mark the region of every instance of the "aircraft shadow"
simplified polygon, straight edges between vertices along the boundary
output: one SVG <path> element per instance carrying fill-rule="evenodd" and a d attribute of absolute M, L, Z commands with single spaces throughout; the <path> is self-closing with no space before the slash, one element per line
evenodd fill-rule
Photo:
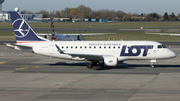
<path fill-rule="evenodd" d="M 113 67 L 103 66 L 99 66 L 102 68 L 97 68 L 97 70 L 102 70 L 115 69 L 135 69 L 140 67 L 145 68 L 151 68 L 150 65 L 146 65 L 136 64 L 126 64 L 122 63 L 124 64 Z M 170 67 L 175 68 L 180 68 L 180 65 L 155 65 L 155 68 L 172 68 Z"/>
<path fill-rule="evenodd" d="M 140 67 L 146 68 L 150 68 L 150 65 L 146 65 L 142 64 L 144 65 L 138 64 L 131 64 L 121 63 L 123 64 L 118 64 L 120 65 L 113 67 L 107 66 L 97 65 L 99 66 L 95 66 L 91 69 L 100 70 L 116 69 L 134 69 Z M 45 65 L 56 66 L 73 66 L 71 67 L 76 66 L 85 66 L 88 64 L 83 62 L 84 63 L 71 63 L 61 62 L 57 62 L 59 63 L 51 64 L 47 64 Z M 176 68 L 180 68 L 180 65 L 155 65 L 155 68 L 170 68 L 171 67 Z"/>
<path fill-rule="evenodd" d="M 59 63 L 51 64 L 46 64 L 44 65 L 57 66 L 86 66 L 88 64 L 86 63 L 71 63 L 61 62 L 57 62 Z"/>

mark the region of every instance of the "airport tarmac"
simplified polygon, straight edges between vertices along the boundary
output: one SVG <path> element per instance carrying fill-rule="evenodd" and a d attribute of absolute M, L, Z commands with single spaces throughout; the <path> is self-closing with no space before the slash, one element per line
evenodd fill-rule
<path fill-rule="evenodd" d="M 17 50 L 9 49 L 4 45 L 0 45 L 0 101 L 153 101 L 179 101 L 180 99 L 180 47 L 179 45 L 172 45 L 171 48 L 177 55 L 177 57 L 172 59 L 162 60 L 158 60 L 154 68 L 153 69 L 149 67 L 150 62 L 146 60 L 136 61 L 126 61 L 116 67 L 101 67 L 97 66 L 92 69 L 87 69 L 86 66 L 87 62 L 80 61 L 76 61 L 60 59 L 56 59 L 44 56 L 37 55 L 32 53 L 22 52 Z"/>

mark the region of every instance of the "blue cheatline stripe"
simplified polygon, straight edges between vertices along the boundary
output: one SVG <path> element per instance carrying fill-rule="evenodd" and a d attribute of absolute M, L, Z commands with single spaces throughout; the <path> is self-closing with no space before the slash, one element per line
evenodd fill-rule
<path fill-rule="evenodd" d="M 58 50 L 59 53 L 62 54 L 66 54 L 56 45 L 55 45 Z"/>

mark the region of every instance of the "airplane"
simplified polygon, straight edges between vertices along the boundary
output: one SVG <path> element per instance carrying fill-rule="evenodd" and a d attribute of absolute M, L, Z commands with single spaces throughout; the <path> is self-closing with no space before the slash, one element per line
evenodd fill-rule
<path fill-rule="evenodd" d="M 156 61 L 156 60 L 161 59 L 167 59 L 174 58 L 178 55 L 171 50 L 166 47 L 162 44 L 158 42 L 152 41 L 51 41 L 37 35 L 33 30 L 21 16 L 16 12 L 10 12 L 11 17 L 15 35 L 16 39 L 16 43 L 6 43 L 7 46 L 11 48 L 23 51 L 32 52 L 36 54 L 44 55 L 47 56 L 55 58 L 67 59 L 83 61 L 88 61 L 87 68 L 93 68 L 93 66 L 100 64 L 102 64 L 106 66 L 117 66 L 118 62 L 122 62 L 128 60 L 150 60 L 151 64 L 150 66 L 153 68 Z"/>
<path fill-rule="evenodd" d="M 83 38 L 86 36 L 97 35 L 112 34 L 117 34 L 115 33 L 91 33 L 77 34 L 59 34 L 55 31 L 53 17 L 50 18 L 51 23 L 51 27 L 52 31 L 51 29 L 51 34 L 37 33 L 37 35 L 43 35 L 44 37 L 45 38 L 50 40 L 61 41 L 78 41 L 76 40 L 82 41 L 86 38 Z"/>

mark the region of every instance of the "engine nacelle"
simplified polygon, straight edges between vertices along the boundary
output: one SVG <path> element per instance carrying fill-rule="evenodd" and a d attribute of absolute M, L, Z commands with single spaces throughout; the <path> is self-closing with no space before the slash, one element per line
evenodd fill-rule
<path fill-rule="evenodd" d="M 118 62 L 118 61 L 117 57 L 105 57 L 104 60 L 104 65 L 109 66 L 116 66 Z"/>
<path fill-rule="evenodd" d="M 44 38 L 46 39 L 50 39 L 50 36 L 49 35 L 45 35 Z"/>
<path fill-rule="evenodd" d="M 77 40 L 82 41 L 84 40 L 84 36 L 80 34 L 80 35 L 77 36 Z"/>

